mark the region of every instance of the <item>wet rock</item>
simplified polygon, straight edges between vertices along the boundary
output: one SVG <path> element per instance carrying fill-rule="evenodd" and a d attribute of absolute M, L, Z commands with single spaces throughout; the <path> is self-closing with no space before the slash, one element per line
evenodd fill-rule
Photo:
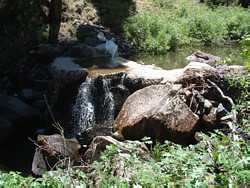
<path fill-rule="evenodd" d="M 215 56 L 211 54 L 206 53 L 199 51 L 197 51 L 195 52 L 186 58 L 187 61 L 192 62 L 198 62 L 202 63 L 213 64 L 217 62 L 221 61 L 221 58 L 217 56 Z"/>
<path fill-rule="evenodd" d="M 69 48 L 63 55 L 63 56 L 77 58 L 86 58 L 88 59 L 100 56 L 100 55 L 97 50 L 93 47 L 89 46 L 85 44 L 79 44 L 75 45 Z"/>
<path fill-rule="evenodd" d="M 50 105 L 52 106 L 52 110 L 57 113 L 55 113 L 55 117 L 59 122 L 63 128 L 70 127 L 71 125 L 71 117 L 72 105 L 74 98 L 77 94 L 80 84 L 85 81 L 86 77 L 87 77 L 88 73 L 87 69 L 82 68 L 82 67 L 74 62 L 74 58 L 65 57 L 61 57 L 56 59 L 51 65 L 51 71 L 54 77 L 50 84 L 49 94 L 48 95 L 50 99 Z"/>
<path fill-rule="evenodd" d="M 51 65 L 51 71 L 55 79 L 60 79 L 65 82 L 69 83 L 77 81 L 79 82 L 79 81 L 81 82 L 85 80 L 88 74 L 88 71 L 79 65 L 74 62 L 74 58 L 66 57 L 59 57 L 58 59 L 57 57 Z"/>
<path fill-rule="evenodd" d="M 171 140 L 178 143 L 187 144 L 192 142 L 193 131 L 199 118 L 190 109 L 185 103 L 181 96 L 176 93 L 180 90 L 180 86 L 176 85 L 153 85 L 140 90 L 131 95 L 126 101 L 115 122 L 114 127 L 118 134 L 119 135 L 126 139 L 130 139 L 134 140 L 144 138 L 142 137 L 148 136 L 161 141 L 167 140 Z"/>
<path fill-rule="evenodd" d="M 122 142 L 118 141 L 113 138 L 109 136 L 98 136 L 94 138 L 88 149 L 85 153 L 83 157 L 84 161 L 88 163 L 92 163 L 94 161 L 99 160 L 102 153 L 103 152 L 105 151 L 107 146 L 110 145 L 114 145 L 120 149 L 120 153 L 129 154 L 133 153 L 133 149 L 132 150 L 131 144 L 136 145 L 136 147 L 132 147 L 137 149 L 136 150 L 136 152 L 138 152 L 140 157 L 144 158 L 145 159 L 149 159 L 150 157 L 149 151 L 146 146 L 146 145 L 140 142 L 128 142 L 130 141 Z"/>
<path fill-rule="evenodd" d="M 52 135 L 48 136 L 44 135 L 38 135 L 37 142 L 39 146 L 36 151 L 33 161 L 32 166 L 32 172 L 37 175 L 41 175 L 52 167 L 56 167 L 53 165 L 57 164 L 58 168 L 60 166 L 67 167 L 72 165 L 80 160 L 80 156 L 79 151 L 81 147 L 77 140 L 75 139 L 66 139 L 60 135 Z M 45 159 L 46 157 L 46 161 L 45 163 Z"/>

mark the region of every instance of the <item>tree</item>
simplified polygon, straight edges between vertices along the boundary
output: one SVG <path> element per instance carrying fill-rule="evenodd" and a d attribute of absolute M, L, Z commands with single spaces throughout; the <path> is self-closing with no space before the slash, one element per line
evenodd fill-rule
<path fill-rule="evenodd" d="M 49 42 L 50 42 L 54 43 L 58 41 L 58 36 L 60 28 L 61 23 L 62 7 L 62 0 L 51 0 L 49 4 L 49 14 L 48 18 L 49 24 Z"/>
<path fill-rule="evenodd" d="M 247 8 L 248 8 L 248 7 L 250 4 L 250 0 L 239 0 L 239 4 L 240 3 L 242 7 Z"/>

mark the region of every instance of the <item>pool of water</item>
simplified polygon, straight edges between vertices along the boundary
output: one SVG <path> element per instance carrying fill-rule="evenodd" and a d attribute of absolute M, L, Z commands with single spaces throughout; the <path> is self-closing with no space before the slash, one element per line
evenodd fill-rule
<path fill-rule="evenodd" d="M 231 45 L 226 45 L 228 46 L 214 47 L 193 47 L 183 48 L 178 50 L 174 52 L 168 52 L 167 54 L 163 55 L 151 56 L 153 55 L 143 55 L 143 54 L 136 56 L 133 60 L 139 63 L 149 64 L 153 64 L 162 68 L 167 69 L 181 68 L 188 64 L 188 63 L 185 59 L 186 57 L 190 55 L 194 52 L 198 50 L 215 55 L 220 57 L 229 64 L 234 64 L 243 65 L 245 60 L 241 57 L 240 52 L 241 54 L 241 49 L 239 46 Z"/>

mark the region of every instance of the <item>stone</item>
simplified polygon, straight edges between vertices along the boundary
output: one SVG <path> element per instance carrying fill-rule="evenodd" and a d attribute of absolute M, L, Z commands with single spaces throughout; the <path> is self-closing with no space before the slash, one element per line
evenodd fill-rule
<path fill-rule="evenodd" d="M 77 34 L 76 32 L 77 38 L 78 40 L 84 42 L 85 39 L 89 37 L 92 38 L 97 38 L 97 36 L 99 32 L 99 30 L 100 28 L 93 25 L 83 24 L 84 25 L 80 25 L 77 29 Z"/>
<path fill-rule="evenodd" d="M 24 124 L 35 119 L 36 118 L 40 116 L 39 111 L 33 108 L 27 104 L 18 99 L 18 98 L 10 96 L 0 96 L 0 107 L 1 117 L 15 124 Z"/>
<path fill-rule="evenodd" d="M 205 110 L 210 110 L 212 108 L 212 104 L 209 100 L 205 99 L 204 102 L 204 106 Z"/>
<path fill-rule="evenodd" d="M 187 61 L 192 62 L 198 62 L 202 63 L 213 64 L 217 62 L 221 61 L 221 58 L 217 56 L 215 56 L 211 54 L 206 53 L 199 51 L 197 51 L 195 52 L 186 58 Z"/>
<path fill-rule="evenodd" d="M 216 112 L 217 116 L 218 119 L 222 118 L 222 117 L 227 115 L 228 113 L 227 109 L 224 107 L 222 103 L 220 103 L 217 108 Z"/>
<path fill-rule="evenodd" d="M 87 58 L 87 59 L 95 57 L 100 56 L 100 55 L 94 47 L 86 45 L 87 44 L 78 44 L 76 45 L 75 45 L 69 48 L 69 49 L 62 55 L 66 57 L 79 58 Z"/>
<path fill-rule="evenodd" d="M 13 130 L 13 126 L 11 122 L 8 120 L 4 118 L 0 117 L 0 144 L 4 143 L 10 136 Z"/>
<path fill-rule="evenodd" d="M 35 100 L 42 99 L 42 93 L 40 92 L 38 92 L 32 89 L 23 89 L 20 94 L 20 97 L 24 100 L 28 102 L 31 102 Z"/>
<path fill-rule="evenodd" d="M 107 146 L 110 145 L 114 145 L 120 149 L 120 153 L 126 154 L 130 154 L 134 152 L 133 151 L 131 148 L 131 144 L 136 145 L 136 147 L 133 147 L 139 155 L 141 157 L 144 159 L 149 159 L 150 157 L 149 151 L 145 144 L 144 144 L 140 142 L 133 142 L 133 143 L 129 141 L 123 142 L 118 141 L 110 136 L 99 136 L 95 137 L 88 148 L 88 150 L 84 153 L 83 160 L 88 163 L 91 163 L 95 161 L 100 159 L 102 152 L 104 152 L 105 151 Z"/>
<path fill-rule="evenodd" d="M 175 83 L 180 83 L 184 81 L 186 79 L 188 79 L 192 77 L 199 77 L 201 78 L 210 76 L 216 74 L 214 75 L 219 75 L 219 74 L 216 69 L 209 65 L 204 63 L 194 62 L 189 63 L 186 67 L 178 69 L 169 70 L 165 70 L 160 68 L 153 65 L 144 65 L 131 61 L 121 60 L 121 64 L 125 66 L 126 67 L 125 72 L 127 72 L 129 78 L 134 79 L 143 79 L 148 81 L 153 80 L 160 80 L 159 84 L 160 83 L 166 83 L 170 82 Z"/>
<path fill-rule="evenodd" d="M 69 83 L 77 81 L 79 82 L 79 81 L 81 82 L 85 80 L 88 74 L 88 73 L 87 69 L 82 68 L 81 66 L 75 63 L 74 58 L 66 57 L 57 57 L 51 65 L 51 71 L 54 77 L 54 78 L 59 79 L 65 82 Z"/>
<path fill-rule="evenodd" d="M 44 111 L 46 109 L 46 105 L 44 100 L 37 100 L 31 103 L 32 107 L 39 109 L 40 111 Z"/>
<path fill-rule="evenodd" d="M 212 108 L 208 114 L 204 114 L 202 118 L 203 121 L 207 124 L 211 126 L 216 124 L 217 120 L 217 111 L 216 113 L 217 109 L 218 108 Z"/>
<path fill-rule="evenodd" d="M 244 66 L 238 65 L 218 65 L 217 67 L 216 65 L 216 70 L 217 68 L 218 72 L 227 76 L 237 75 L 241 75 L 245 73 L 246 72 L 246 68 L 245 70 Z"/>
<path fill-rule="evenodd" d="M 188 144 L 192 142 L 193 132 L 199 119 L 191 110 L 185 103 L 185 99 L 183 99 L 178 93 L 181 89 L 179 85 L 153 85 L 140 90 L 139 90 L 130 96 L 128 98 L 124 104 L 123 107 L 115 121 L 114 127 L 117 132 L 117 134 L 121 136 L 125 139 L 133 140 L 137 140 L 147 136 L 151 137 L 160 141 L 169 140 L 179 143 L 184 144 Z"/>
<path fill-rule="evenodd" d="M 80 161 L 80 155 L 79 151 L 81 147 L 77 140 L 75 139 L 67 139 L 65 138 L 60 135 L 38 135 L 37 141 L 38 147 L 35 152 L 32 164 L 32 172 L 36 175 L 42 175 L 52 167 L 62 166 L 66 167 L 71 166 L 75 163 L 79 161 Z M 46 157 L 46 162 L 45 160 Z"/>

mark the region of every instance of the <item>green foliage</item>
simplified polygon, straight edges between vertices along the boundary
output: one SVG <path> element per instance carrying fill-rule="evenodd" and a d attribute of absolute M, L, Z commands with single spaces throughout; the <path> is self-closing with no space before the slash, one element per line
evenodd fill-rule
<path fill-rule="evenodd" d="M 182 2 L 154 0 L 153 2 L 155 7 L 151 10 L 143 11 L 132 17 L 128 18 L 124 25 L 124 31 L 125 37 L 129 40 L 142 51 L 155 54 L 160 54 L 165 53 L 170 50 L 173 50 L 184 45 L 190 45 L 190 43 L 207 45 L 222 44 L 226 43 L 227 41 L 240 40 L 245 34 L 250 33 L 250 13 L 248 9 L 237 7 L 222 7 L 220 6 L 215 9 L 211 9 L 204 5 L 195 3 L 192 1 L 182 1 Z"/>
<path fill-rule="evenodd" d="M 15 172 L 5 173 L 0 173 L 0 187 L 3 188 L 34 188 L 61 188 L 65 187 L 70 188 L 74 188 L 78 185 L 81 185 L 81 188 L 83 188 L 87 187 L 86 181 L 87 183 L 86 175 L 82 172 L 78 170 L 74 170 L 74 172 L 72 169 L 66 170 L 62 170 L 58 169 L 60 170 L 49 172 L 42 177 L 41 178 L 25 177 L 21 176 L 20 173 Z"/>
<path fill-rule="evenodd" d="M 249 147 L 244 140 L 237 141 L 233 141 L 230 136 L 227 136 L 219 132 L 218 132 L 210 136 L 200 135 L 203 140 L 198 144 L 194 146 L 190 146 L 185 148 L 179 145 L 168 143 L 161 145 L 156 145 L 152 152 L 153 160 L 143 161 L 136 152 L 134 155 L 121 155 L 117 149 L 114 153 L 114 147 L 109 147 L 106 152 L 104 152 L 102 160 L 96 163 L 97 166 L 101 167 L 97 174 L 106 181 L 112 179 L 113 175 L 111 173 L 115 165 L 114 159 L 119 155 L 119 161 L 124 161 L 126 172 L 130 172 L 132 177 L 129 183 L 131 185 L 138 185 L 142 187 L 156 187 L 173 186 L 196 187 L 208 187 L 209 185 L 220 186 L 232 186 L 247 185 L 250 179 L 248 166 L 250 161 L 248 155 Z M 126 181 L 126 178 L 120 177 L 118 181 L 122 182 Z M 115 185 L 119 187 L 119 183 Z M 112 185 L 115 183 L 113 180 Z M 108 171 L 104 169 L 109 169 Z"/>
<path fill-rule="evenodd" d="M 204 1 L 208 6 L 212 7 L 222 5 L 228 6 L 231 5 L 237 5 L 241 4 L 241 0 L 204 0 Z"/>
<path fill-rule="evenodd" d="M 242 54 L 242 55 L 246 60 L 245 66 L 246 66 L 249 71 L 250 69 L 250 34 L 246 34 L 248 35 L 243 36 L 241 43 L 242 49 L 243 47 Z"/>

